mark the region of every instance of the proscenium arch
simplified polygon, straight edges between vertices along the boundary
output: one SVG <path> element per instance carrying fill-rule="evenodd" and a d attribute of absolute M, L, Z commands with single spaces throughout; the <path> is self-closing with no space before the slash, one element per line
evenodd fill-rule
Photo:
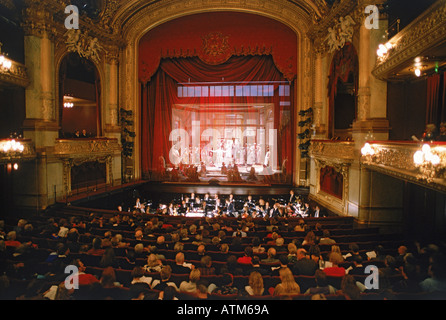
<path fill-rule="evenodd" d="M 120 106 L 128 109 L 132 109 L 135 119 L 140 119 L 140 88 L 138 75 L 139 43 L 142 37 L 149 31 L 166 22 L 188 15 L 221 11 L 238 12 L 259 15 L 278 21 L 290 28 L 296 35 L 298 50 L 296 54 L 297 62 L 297 76 L 295 80 L 295 99 L 296 113 L 313 105 L 314 101 L 314 95 L 312 87 L 314 76 L 314 61 L 312 53 L 313 49 L 311 41 L 307 36 L 312 20 L 311 16 L 301 8 L 284 0 L 267 2 L 263 1 L 236 4 L 232 3 L 228 5 L 224 0 L 220 0 L 219 5 L 215 2 L 208 6 L 192 1 L 184 3 L 188 5 L 183 5 L 170 1 L 162 1 L 152 6 L 145 6 L 138 11 L 129 14 L 130 18 L 125 20 L 125 25 L 122 26 L 123 36 L 127 44 L 120 58 Z M 134 144 L 135 153 L 133 158 L 135 179 L 142 178 L 140 158 L 141 148 L 140 139 L 135 139 Z M 293 183 L 298 185 L 300 180 L 300 153 L 296 151 L 293 167 L 294 174 Z M 134 128 L 137 135 L 141 130 L 139 121 L 134 121 Z M 298 149 L 298 142 L 295 138 L 294 150 Z M 294 127 L 297 127 L 298 117 L 294 118 Z"/>

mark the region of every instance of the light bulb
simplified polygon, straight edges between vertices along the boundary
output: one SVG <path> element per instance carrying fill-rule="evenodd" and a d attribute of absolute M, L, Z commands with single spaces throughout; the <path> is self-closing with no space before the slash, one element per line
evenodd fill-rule
<path fill-rule="evenodd" d="M 415 75 L 418 77 L 422 76 L 421 75 L 421 70 L 418 68 L 416 68 L 415 71 Z"/>
<path fill-rule="evenodd" d="M 417 151 L 416 153 L 415 151 L 414 158 L 414 163 L 417 165 L 421 165 L 423 163 L 424 159 L 424 155 L 422 151 Z"/>

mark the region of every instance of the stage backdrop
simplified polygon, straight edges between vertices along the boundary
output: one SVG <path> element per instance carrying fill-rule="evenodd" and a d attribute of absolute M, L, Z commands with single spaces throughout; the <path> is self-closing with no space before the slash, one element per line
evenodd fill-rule
<path fill-rule="evenodd" d="M 217 12 L 183 17 L 157 27 L 144 35 L 140 42 L 139 77 L 141 84 L 141 158 L 143 175 L 152 179 L 181 181 L 216 180 L 234 182 L 290 182 L 293 159 L 294 132 L 293 127 L 293 86 L 296 75 L 297 42 L 295 33 L 276 21 L 263 17 L 240 13 Z"/>

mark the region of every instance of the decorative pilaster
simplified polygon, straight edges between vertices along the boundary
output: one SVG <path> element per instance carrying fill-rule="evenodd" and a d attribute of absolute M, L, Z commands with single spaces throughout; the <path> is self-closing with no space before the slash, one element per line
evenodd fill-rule
<path fill-rule="evenodd" d="M 25 33 L 24 48 L 25 46 L 25 63 L 29 73 L 30 84 L 26 89 L 26 119 L 24 125 L 24 133 L 25 137 L 34 138 L 37 147 L 50 145 L 52 140 L 57 136 L 52 137 L 57 130 L 56 122 L 55 91 L 54 45 L 54 39 L 56 31 L 53 15 L 48 11 L 43 2 L 31 1 L 25 1 L 24 17 L 24 21 L 22 25 Z"/>

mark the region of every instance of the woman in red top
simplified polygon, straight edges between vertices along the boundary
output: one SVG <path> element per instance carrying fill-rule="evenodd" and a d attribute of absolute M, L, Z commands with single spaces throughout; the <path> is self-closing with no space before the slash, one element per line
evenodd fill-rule
<path fill-rule="evenodd" d="M 345 268 L 341 267 L 339 267 L 339 264 L 343 262 L 343 258 L 342 255 L 336 252 L 332 252 L 329 257 L 329 261 L 332 263 L 332 267 L 327 267 L 323 269 L 327 276 L 332 276 L 341 277 L 345 276 L 346 272 Z"/>

